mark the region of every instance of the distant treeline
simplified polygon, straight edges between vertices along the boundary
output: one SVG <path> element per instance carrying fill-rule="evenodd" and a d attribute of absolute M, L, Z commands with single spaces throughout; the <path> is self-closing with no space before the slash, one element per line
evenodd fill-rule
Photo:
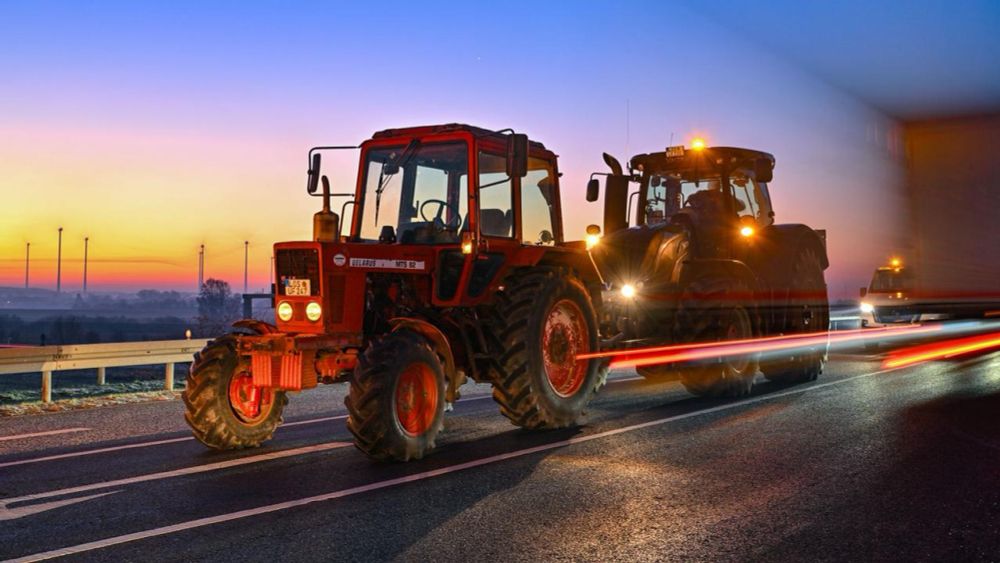
<path fill-rule="evenodd" d="M 198 327 L 192 326 L 192 321 L 174 317 L 164 317 L 149 319 L 138 319 L 123 317 L 93 317 L 70 315 L 45 318 L 29 322 L 15 315 L 0 315 L 0 344 L 45 345 L 54 345 L 182 339 L 189 328 L 196 332 Z"/>
<path fill-rule="evenodd" d="M 116 296 L 93 294 L 83 296 L 78 294 L 72 308 L 83 311 L 90 310 L 111 310 L 124 312 L 157 310 L 168 311 L 176 311 L 181 314 L 194 316 L 197 311 L 197 303 L 195 297 L 185 295 L 175 291 L 139 290 L 133 299 L 128 299 Z"/>

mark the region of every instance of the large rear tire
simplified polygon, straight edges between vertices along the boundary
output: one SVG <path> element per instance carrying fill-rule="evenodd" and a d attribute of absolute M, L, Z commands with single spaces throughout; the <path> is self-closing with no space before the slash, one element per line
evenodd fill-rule
<path fill-rule="evenodd" d="M 798 253 L 789 283 L 790 303 L 785 334 L 789 335 L 829 331 L 829 305 L 827 297 L 827 289 L 819 256 L 811 248 Z M 781 383 L 801 383 L 815 380 L 822 372 L 828 351 L 828 340 L 824 339 L 823 343 L 797 350 L 790 356 L 766 362 L 761 366 L 763 374 L 768 380 Z"/>
<path fill-rule="evenodd" d="M 516 426 L 532 429 L 567 427 L 577 422 L 587 404 L 606 380 L 607 369 L 599 359 L 576 361 L 576 355 L 598 350 L 598 332 L 596 314 L 587 290 L 579 280 L 567 273 L 553 269 L 536 269 L 524 274 L 513 274 L 497 297 L 494 313 L 493 331 L 497 339 L 493 346 L 499 358 L 493 372 L 493 396 L 503 414 Z"/>
<path fill-rule="evenodd" d="M 355 446 L 371 458 L 379 461 L 420 459 L 434 448 L 436 438 L 443 427 L 443 415 L 446 401 L 444 371 L 440 360 L 423 337 L 404 329 L 389 334 L 371 343 L 363 355 L 352 375 L 349 393 L 344 402 L 349 412 L 347 425 L 355 439 Z"/>
<path fill-rule="evenodd" d="M 725 278 L 707 277 L 692 282 L 682 294 L 674 331 L 679 343 L 696 343 L 719 342 L 748 339 L 754 337 L 753 312 L 751 291 L 742 284 Z M 689 392 L 697 396 L 708 397 L 740 397 L 750 394 L 758 366 L 758 357 L 755 353 L 737 356 L 721 356 L 713 360 L 701 360 L 693 365 L 682 367 L 680 371 L 680 381 Z"/>
<path fill-rule="evenodd" d="M 253 387 L 249 357 L 237 354 L 237 335 L 227 335 L 211 341 L 201 352 L 195 354 L 182 396 L 186 408 L 185 418 L 196 438 L 208 447 L 223 450 L 257 447 L 271 437 L 282 420 L 281 415 L 287 400 L 285 392 Z"/>

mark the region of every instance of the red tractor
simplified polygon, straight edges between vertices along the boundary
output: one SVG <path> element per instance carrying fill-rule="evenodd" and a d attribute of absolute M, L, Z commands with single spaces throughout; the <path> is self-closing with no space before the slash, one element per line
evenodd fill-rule
<path fill-rule="evenodd" d="M 689 149 L 679 145 L 660 152 L 632 156 L 627 172 L 611 155 L 603 155 L 611 170 L 605 182 L 604 236 L 598 240 L 599 227 L 592 225 L 588 230 L 592 254 L 606 288 L 600 312 L 602 347 L 626 350 L 661 345 L 685 345 L 719 341 L 749 340 L 761 337 L 813 334 L 810 345 L 772 355 L 753 353 L 725 356 L 688 365 L 647 365 L 636 368 L 643 376 L 678 378 L 694 395 L 739 396 L 749 393 L 759 367 L 767 379 L 790 383 L 813 380 L 821 373 L 827 351 L 825 335 L 830 321 L 824 272 L 828 265 L 824 232 L 799 224 L 775 224 L 768 186 L 773 174 L 774 157 L 767 153 L 742 148 L 708 147 L 696 140 Z M 597 178 L 591 178 L 586 199 L 596 202 L 600 186 Z"/>
<path fill-rule="evenodd" d="M 525 135 L 455 124 L 381 131 L 361 145 L 356 190 L 348 194 L 331 194 L 327 177 L 321 174 L 321 153 L 343 147 L 317 147 L 309 152 L 308 192 L 315 194 L 322 183 L 323 210 L 314 217 L 314 240 L 275 244 L 275 325 L 247 319 L 236 324 L 243 332 L 215 339 L 194 359 L 183 396 L 187 421 L 200 441 L 217 449 L 253 447 L 270 438 L 281 420 L 288 393 L 314 387 L 319 383 L 349 381 L 347 424 L 359 449 L 375 459 L 419 459 L 434 447 L 447 406 L 459 399 L 459 387 L 468 379 L 491 383 L 502 413 L 518 426 L 535 429 L 564 427 L 574 423 L 607 374 L 600 360 L 577 361 L 575 356 L 598 350 L 599 278 L 582 242 L 564 242 L 556 155 Z M 350 207 L 352 220 L 343 230 L 329 200 L 346 196 L 341 215 Z"/>

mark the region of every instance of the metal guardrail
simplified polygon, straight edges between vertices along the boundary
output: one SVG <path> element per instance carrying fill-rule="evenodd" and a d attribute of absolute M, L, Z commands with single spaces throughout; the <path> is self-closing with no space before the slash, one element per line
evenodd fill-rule
<path fill-rule="evenodd" d="M 164 365 L 165 389 L 172 390 L 174 385 L 174 364 L 193 361 L 194 353 L 201 350 L 209 340 L 205 339 L 180 340 L 51 346 L 0 349 L 0 375 L 9 374 L 41 373 L 41 393 L 43 402 L 51 402 L 52 374 L 57 371 L 88 369 L 97 369 L 97 383 L 102 386 L 106 381 L 106 368 L 147 365 Z"/>

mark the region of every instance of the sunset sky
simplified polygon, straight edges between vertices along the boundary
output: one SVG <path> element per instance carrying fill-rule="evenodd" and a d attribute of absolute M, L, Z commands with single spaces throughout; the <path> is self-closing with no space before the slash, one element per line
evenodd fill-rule
<path fill-rule="evenodd" d="M 897 132 L 889 119 L 749 39 L 753 34 L 723 27 L 686 7 L 661 3 L 515 2 L 489 8 L 476 3 L 315 3 L 217 3 L 5 2 L 0 6 L 0 286 L 22 285 L 25 242 L 32 242 L 32 286 L 55 287 L 56 228 L 64 226 L 64 289 L 80 287 L 84 236 L 89 236 L 91 290 L 166 289 L 195 290 L 198 245 L 206 244 L 206 276 L 221 277 L 242 288 L 243 240 L 250 240 L 251 289 L 266 286 L 272 242 L 308 238 L 318 201 L 305 194 L 306 150 L 316 144 L 355 144 L 382 128 L 456 121 L 526 132 L 561 155 L 563 198 L 575 204 L 566 218 L 568 237 L 581 238 L 586 223 L 599 221 L 600 206 L 582 201 L 588 174 L 604 170 L 600 154 L 607 150 L 625 161 L 630 153 L 649 152 L 702 134 L 710 143 L 752 147 L 774 152 L 778 163 L 771 190 L 779 220 L 830 229 L 831 288 L 854 288 L 897 246 L 899 221 L 869 207 L 893 205 L 900 164 Z M 346 161 L 325 167 L 339 187 L 353 189 L 354 163 Z"/>

